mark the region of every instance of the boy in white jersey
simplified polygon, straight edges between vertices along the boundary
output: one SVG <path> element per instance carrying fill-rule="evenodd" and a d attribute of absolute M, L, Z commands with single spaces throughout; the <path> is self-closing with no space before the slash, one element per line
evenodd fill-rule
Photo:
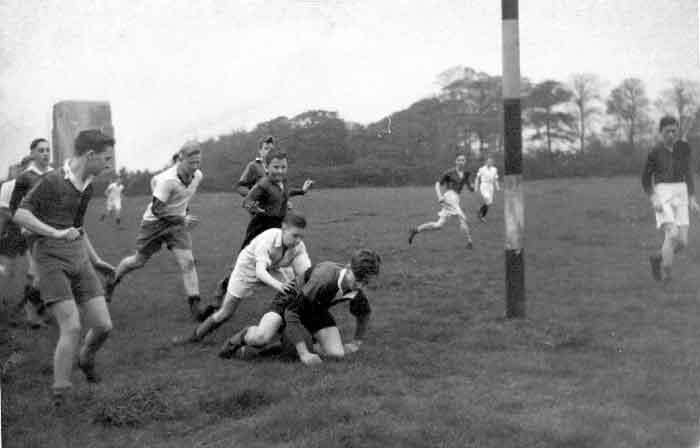
<path fill-rule="evenodd" d="M 192 243 L 189 231 L 200 221 L 189 213 L 188 204 L 202 180 L 203 175 L 199 168 L 202 157 L 201 151 L 195 143 L 188 143 L 179 151 L 179 159 L 177 163 L 154 177 L 151 182 L 153 193 L 152 201 L 144 213 L 136 244 L 136 253 L 123 259 L 118 265 L 114 278 L 106 283 L 106 297 L 110 300 L 116 286 L 127 273 L 143 267 L 152 256 L 161 249 L 163 244 L 172 251 L 181 269 L 185 290 L 192 315 L 196 320 L 201 320 L 199 283 L 192 248 Z"/>
<path fill-rule="evenodd" d="M 100 220 L 103 221 L 107 215 L 115 218 L 115 221 L 118 227 L 120 227 L 121 221 L 122 193 L 124 186 L 118 176 L 115 180 L 108 185 L 105 191 L 106 201 L 106 211 L 101 215 Z"/>
<path fill-rule="evenodd" d="M 306 223 L 304 216 L 296 212 L 289 211 L 283 219 L 281 227 L 268 229 L 258 235 L 242 249 L 237 258 L 235 266 L 227 284 L 227 290 L 220 308 L 199 325 L 189 337 L 178 337 L 173 340 L 174 343 L 197 342 L 231 318 L 241 301 L 253 296 L 258 288 L 266 286 L 283 295 L 295 291 L 295 279 L 304 274 L 311 264 L 303 239 Z"/>
<path fill-rule="evenodd" d="M 494 192 L 500 190 L 497 168 L 494 165 L 493 157 L 488 157 L 484 166 L 480 167 L 476 175 L 474 189 L 479 192 L 482 202 L 479 212 L 479 218 L 482 222 L 486 222 L 485 216 L 488 212 L 489 206 L 493 203 L 494 197 Z"/>
<path fill-rule="evenodd" d="M 466 156 L 460 153 L 456 158 L 455 163 L 455 167 L 444 172 L 440 178 L 435 184 L 435 190 L 441 209 L 438 213 L 438 220 L 434 222 L 427 222 L 411 229 L 409 236 L 409 243 L 411 245 L 416 235 L 422 232 L 440 230 L 444 225 L 449 217 L 458 217 L 460 228 L 465 235 L 467 240 L 466 248 L 473 249 L 473 244 L 470 230 L 465 213 L 461 208 L 459 195 L 465 185 L 470 191 L 474 191 L 470 179 L 470 172 L 465 170 L 466 162 Z M 443 186 L 445 190 L 443 194 L 442 190 Z"/>

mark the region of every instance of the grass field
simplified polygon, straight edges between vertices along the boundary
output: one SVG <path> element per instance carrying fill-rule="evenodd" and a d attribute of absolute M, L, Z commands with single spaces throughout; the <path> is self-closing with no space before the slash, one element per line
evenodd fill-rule
<path fill-rule="evenodd" d="M 169 338 L 192 329 L 174 259 L 165 251 L 120 285 L 111 308 L 115 330 L 98 361 L 106 381 L 91 388 L 76 371 L 73 416 L 54 419 L 48 397 L 56 329 L 36 331 L 8 325 L 7 312 L 2 319 L 2 360 L 18 352 L 2 381 L 2 445 L 8 447 L 519 447 L 696 447 L 700 439 L 700 333 L 698 304 L 700 236 L 691 230 L 690 247 L 674 270 L 675 282 L 665 289 L 650 279 L 647 256 L 659 239 L 653 228 L 653 216 L 636 178 L 526 182 L 526 246 L 527 320 L 504 321 L 503 197 L 489 215 L 489 224 L 475 224 L 475 251 L 466 251 L 455 223 L 441 233 L 421 234 L 410 248 L 406 241 L 408 226 L 434 218 L 437 210 L 432 188 L 320 190 L 293 202 L 306 213 L 310 222 L 306 242 L 313 261 L 347 259 L 353 248 L 368 246 L 376 249 L 385 259 L 379 289 L 371 295 L 374 313 L 367 343 L 352 357 L 313 369 L 280 359 L 222 362 L 215 354 L 227 335 L 260 315 L 270 296 L 244 302 L 235 319 L 198 347 L 170 347 Z M 238 195 L 207 194 L 198 196 L 191 209 L 203 219 L 193 235 L 203 294 L 208 296 L 232 260 L 232 251 L 240 245 L 246 220 Z M 102 201 L 94 201 L 87 227 L 95 246 L 113 263 L 130 252 L 147 197 L 126 199 L 125 230 L 114 232 L 111 225 L 96 221 Z M 334 310 L 344 335 L 351 335 L 352 321 L 346 308 Z M 472 217 L 478 206 L 475 196 L 466 195 L 463 201 Z M 1 293 L 9 300 L 11 285 Z"/>

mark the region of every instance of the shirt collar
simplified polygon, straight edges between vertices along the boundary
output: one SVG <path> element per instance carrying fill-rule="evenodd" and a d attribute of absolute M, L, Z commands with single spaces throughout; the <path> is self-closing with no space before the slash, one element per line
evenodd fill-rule
<path fill-rule="evenodd" d="M 66 159 L 63 166 L 64 172 L 64 178 L 70 181 L 77 190 L 83 193 L 93 180 L 94 176 L 90 175 L 83 181 L 77 178 L 70 168 L 70 159 Z"/>
<path fill-rule="evenodd" d="M 38 175 L 42 175 L 52 171 L 53 168 L 49 166 L 46 170 L 42 172 L 36 165 L 34 162 L 31 162 L 25 171 L 30 171 L 35 173 Z"/>
<path fill-rule="evenodd" d="M 346 292 L 348 293 L 343 293 L 342 286 L 342 282 L 346 275 L 348 270 L 347 268 L 342 268 L 339 274 L 337 285 L 338 287 L 338 291 L 337 295 L 344 299 L 354 299 L 358 293 L 358 290 L 353 290 Z"/>

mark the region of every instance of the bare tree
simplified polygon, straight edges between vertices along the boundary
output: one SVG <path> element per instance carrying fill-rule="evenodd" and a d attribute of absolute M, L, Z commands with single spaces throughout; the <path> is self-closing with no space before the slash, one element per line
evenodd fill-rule
<path fill-rule="evenodd" d="M 571 90 L 573 94 L 572 100 L 577 109 L 578 115 L 578 126 L 577 130 L 578 134 L 581 154 L 584 152 L 586 134 L 589 129 L 589 125 L 594 117 L 602 113 L 602 111 L 598 104 L 601 100 L 600 91 L 601 83 L 597 75 L 593 74 L 576 74 L 572 76 L 571 85 Z"/>
<path fill-rule="evenodd" d="M 671 87 L 662 91 L 659 99 L 656 103 L 657 108 L 666 113 L 670 112 L 678 117 L 680 128 L 680 134 L 685 139 L 690 129 L 692 128 L 694 119 L 700 103 L 700 83 L 692 80 L 677 78 L 671 79 Z"/>
<path fill-rule="evenodd" d="M 607 101 L 607 112 L 617 118 L 626 136 L 627 142 L 631 148 L 634 148 L 635 142 L 635 137 L 642 133 L 649 123 L 648 113 L 649 105 L 649 100 L 646 94 L 644 86 L 641 80 L 637 78 L 626 78 L 619 85 L 612 90 Z"/>

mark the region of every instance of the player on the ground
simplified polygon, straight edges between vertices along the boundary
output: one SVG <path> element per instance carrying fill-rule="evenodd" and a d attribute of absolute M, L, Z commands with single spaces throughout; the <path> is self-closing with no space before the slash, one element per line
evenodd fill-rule
<path fill-rule="evenodd" d="M 478 169 L 475 179 L 474 189 L 480 193 L 482 205 L 479 210 L 478 216 L 482 222 L 486 222 L 486 214 L 488 213 L 489 207 L 493 202 L 494 198 L 494 192 L 500 190 L 497 168 L 494 165 L 493 157 L 487 157 L 485 164 Z"/>
<path fill-rule="evenodd" d="M 17 177 L 12 193 L 9 206 L 10 212 L 14 214 L 22 200 L 26 195 L 38 182 L 41 177 L 52 170 L 50 163 L 50 147 L 48 141 L 43 138 L 36 138 L 30 144 L 30 156 L 31 160 L 27 166 Z M 25 246 L 28 264 L 24 293 L 23 303 L 26 311 L 27 319 L 33 327 L 42 326 L 41 316 L 44 306 L 40 296 L 38 285 L 38 275 L 35 261 L 32 252 L 31 240 Z M 26 234 L 21 236 L 25 238 Z"/>
<path fill-rule="evenodd" d="M 53 390 L 54 404 L 60 407 L 65 403 L 67 393 L 72 387 L 71 374 L 75 359 L 89 382 L 99 382 L 100 378 L 95 369 L 95 354 L 106 340 L 112 328 L 111 318 L 104 298 L 102 286 L 95 270 L 107 275 L 113 275 L 114 268 L 98 256 L 83 227 L 85 214 L 93 192 L 92 179 L 111 166 L 113 155 L 114 139 L 97 130 L 87 130 L 79 133 L 74 143 L 74 157 L 67 160 L 62 168 L 45 174 L 22 200 L 14 216 L 15 222 L 35 235 L 33 251 L 39 274 L 39 285 L 42 299 L 53 315 L 58 324 L 60 333 L 54 356 L 54 377 Z M 81 316 L 88 328 L 82 347 L 78 351 L 81 333 Z"/>
<path fill-rule="evenodd" d="M 470 229 L 467 220 L 466 216 L 460 205 L 460 199 L 459 195 L 465 185 L 470 191 L 474 191 L 470 181 L 470 172 L 465 170 L 466 160 L 466 156 L 460 153 L 456 158 L 455 167 L 444 172 L 440 178 L 435 184 L 435 189 L 441 208 L 438 214 L 438 221 L 425 223 L 411 229 L 409 237 L 409 244 L 412 244 L 413 240 L 417 234 L 426 231 L 438 230 L 442 228 L 450 216 L 458 217 L 460 228 L 465 234 L 467 241 L 467 248 L 471 249 L 473 245 Z M 443 187 L 445 190 L 443 194 Z"/>
<path fill-rule="evenodd" d="M 193 253 L 190 231 L 200 220 L 189 213 L 189 203 L 204 177 L 200 169 L 202 158 L 201 150 L 196 143 L 187 142 L 180 151 L 178 163 L 153 177 L 151 184 L 153 197 L 143 216 L 136 244 L 136 253 L 125 258 L 118 265 L 114 279 L 107 283 L 107 299 L 110 300 L 117 284 L 129 273 L 143 267 L 154 254 L 161 250 L 164 243 L 173 253 L 181 270 L 185 291 L 192 316 L 197 320 L 201 320 L 200 295 L 198 277 Z"/>
<path fill-rule="evenodd" d="M 696 212 L 700 212 L 700 207 L 695 199 L 694 180 L 691 159 L 691 149 L 687 142 L 678 140 L 678 120 L 671 116 L 664 116 L 659 123 L 659 130 L 662 140 L 649 153 L 642 175 L 642 185 L 650 199 L 655 212 L 657 227 L 664 232 L 664 241 L 659 252 L 650 256 L 651 271 L 654 279 L 668 283 L 671 279 L 671 271 L 674 255 L 687 246 L 689 221 L 689 208 Z"/>
<path fill-rule="evenodd" d="M 119 176 L 116 176 L 113 182 L 108 185 L 105 191 L 106 201 L 106 211 L 100 216 L 100 221 L 103 221 L 107 215 L 114 218 L 117 226 L 120 227 L 121 223 L 122 193 L 124 186 Z"/>
<path fill-rule="evenodd" d="M 362 343 L 368 326 L 371 309 L 363 289 L 371 285 L 379 273 L 381 260 L 374 250 L 362 249 L 354 253 L 349 263 L 345 266 L 328 261 L 319 263 L 306 271 L 300 279 L 295 290 L 277 295 L 268 310 L 262 317 L 257 326 L 245 327 L 226 342 L 218 355 L 224 358 L 231 358 L 243 347 L 263 348 L 269 344 L 282 332 L 288 342 L 293 345 L 300 360 L 307 365 L 322 363 L 320 355 L 338 359 L 349 353 L 356 352 Z M 328 309 L 342 302 L 349 302 L 349 310 L 356 318 L 356 327 L 353 339 L 344 345 L 334 318 Z M 312 352 L 308 335 L 312 335 L 318 343 L 318 354 Z"/>

